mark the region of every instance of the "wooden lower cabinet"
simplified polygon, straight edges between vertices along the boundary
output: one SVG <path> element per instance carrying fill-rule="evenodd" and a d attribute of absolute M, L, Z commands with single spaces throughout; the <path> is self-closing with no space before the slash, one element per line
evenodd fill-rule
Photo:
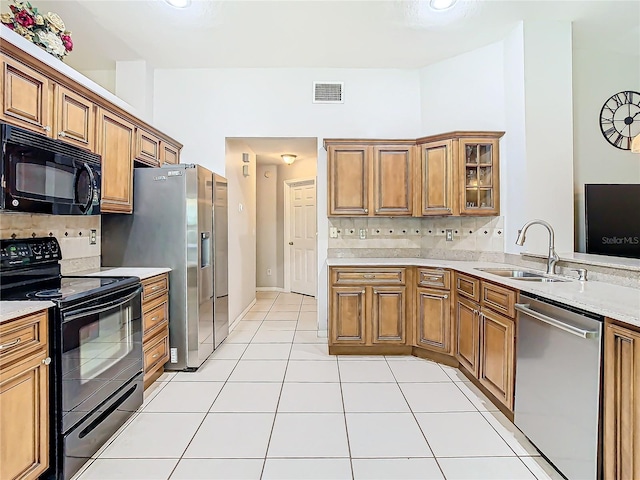
<path fill-rule="evenodd" d="M 0 371 L 0 476 L 1 480 L 26 479 L 35 479 L 49 467 L 49 366 L 48 349 L 46 341 L 47 319 L 46 311 L 36 314 L 5 322 L 0 325 Z M 16 340 L 25 336 L 20 333 L 25 331 L 25 325 L 30 325 L 44 335 L 39 349 L 34 352 L 32 348 Z"/>
<path fill-rule="evenodd" d="M 640 330 L 623 327 L 607 320 L 604 336 L 604 448 L 603 456 L 604 478 L 608 480 L 628 480 L 640 478 Z"/>
<path fill-rule="evenodd" d="M 142 301 L 143 333 L 144 384 L 145 388 L 152 384 L 164 371 L 164 366 L 169 359 L 169 313 L 168 272 L 142 281 L 143 289 Z"/>
<path fill-rule="evenodd" d="M 513 411 L 514 391 L 514 367 L 515 323 L 513 319 L 494 313 L 487 309 L 483 309 L 480 314 L 480 341 L 479 380 L 489 391 L 509 409 Z"/>
<path fill-rule="evenodd" d="M 371 309 L 372 337 L 371 344 L 399 344 L 404 345 L 406 342 L 406 308 L 407 302 L 406 287 L 369 287 L 371 291 Z"/>
<path fill-rule="evenodd" d="M 365 323 L 365 311 L 366 287 L 355 286 L 353 287 L 332 287 L 330 290 L 330 342 L 333 344 L 362 345 L 366 344 Z"/>
<path fill-rule="evenodd" d="M 415 345 L 424 348 L 446 354 L 451 354 L 452 350 L 451 331 L 451 304 L 449 292 L 435 289 L 418 287 L 416 293 L 416 307 L 417 305 L 415 328 Z"/>
<path fill-rule="evenodd" d="M 456 333 L 455 355 L 458 361 L 470 372 L 477 378 L 479 374 L 480 336 L 480 328 L 479 313 L 480 307 L 477 303 L 461 298 L 457 298 L 454 321 Z"/>

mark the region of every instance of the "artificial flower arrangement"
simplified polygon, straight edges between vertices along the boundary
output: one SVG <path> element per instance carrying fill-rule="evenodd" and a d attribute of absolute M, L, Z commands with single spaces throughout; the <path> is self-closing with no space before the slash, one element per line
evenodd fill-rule
<path fill-rule="evenodd" d="M 67 30 L 63 21 L 60 16 L 55 13 L 49 12 L 46 15 L 39 13 L 38 9 L 34 7 L 28 2 L 21 2 L 17 0 L 12 0 L 13 4 L 9 6 L 11 13 L 4 13 L 0 15 L 0 20 L 4 25 L 42 48 L 49 53 L 61 60 L 73 49 L 73 43 L 71 37 L 71 32 Z"/>

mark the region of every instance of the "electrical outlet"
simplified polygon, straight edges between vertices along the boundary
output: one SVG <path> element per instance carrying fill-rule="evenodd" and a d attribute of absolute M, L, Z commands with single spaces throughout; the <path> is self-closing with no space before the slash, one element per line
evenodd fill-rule
<path fill-rule="evenodd" d="M 362 239 L 366 239 L 367 237 L 367 229 L 361 228 L 363 229 L 359 229 L 359 238 Z"/>
<path fill-rule="evenodd" d="M 91 229 L 90 232 L 90 245 L 95 245 L 97 242 L 97 230 L 95 229 Z"/>
<path fill-rule="evenodd" d="M 453 230 L 451 229 L 445 229 L 445 231 L 446 241 L 451 242 L 449 241 L 453 241 Z"/>
<path fill-rule="evenodd" d="M 330 238 L 338 238 L 338 229 L 335 227 L 330 227 Z"/>
<path fill-rule="evenodd" d="M 272 274 L 272 269 L 268 268 L 267 270 L 266 268 L 266 274 L 267 276 L 271 276 Z"/>

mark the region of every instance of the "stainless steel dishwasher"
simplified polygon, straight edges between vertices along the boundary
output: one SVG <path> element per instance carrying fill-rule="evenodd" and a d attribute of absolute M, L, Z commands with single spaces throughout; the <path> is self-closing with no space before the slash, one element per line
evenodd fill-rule
<path fill-rule="evenodd" d="M 598 454 L 600 407 L 601 363 L 603 317 L 539 297 L 521 294 L 520 301 L 515 307 L 518 312 L 517 352 L 514 423 L 547 458 L 570 480 L 597 479 L 600 471 Z"/>

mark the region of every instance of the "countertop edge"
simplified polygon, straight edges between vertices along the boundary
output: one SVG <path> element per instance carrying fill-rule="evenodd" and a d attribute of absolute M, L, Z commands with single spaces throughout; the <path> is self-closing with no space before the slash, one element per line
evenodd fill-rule
<path fill-rule="evenodd" d="M 144 280 L 159 275 L 170 272 L 172 268 L 164 267 L 101 267 L 100 270 L 88 270 L 74 273 L 74 275 L 89 276 L 101 276 L 105 277 L 114 276 L 134 276 Z"/>
<path fill-rule="evenodd" d="M 54 303 L 49 301 L 30 301 L 0 301 L 0 324 L 14 319 L 40 311 L 45 310 L 55 305 Z"/>

